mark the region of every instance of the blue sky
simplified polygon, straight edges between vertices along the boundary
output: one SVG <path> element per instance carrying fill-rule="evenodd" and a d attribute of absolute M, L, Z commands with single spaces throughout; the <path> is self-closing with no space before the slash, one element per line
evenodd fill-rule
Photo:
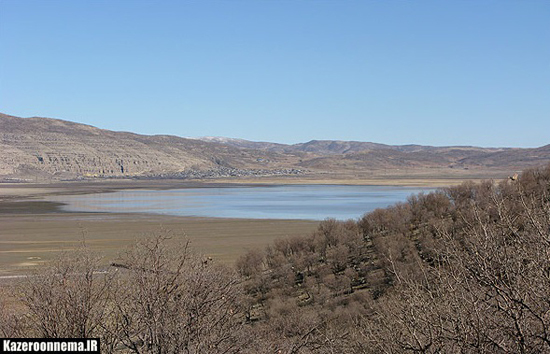
<path fill-rule="evenodd" d="M 392 144 L 507 146 L 535 147 L 550 144 L 550 1 L 476 1 L 472 0 L 446 1 L 249 0 L 200 1 L 80 0 L 0 0 L 0 112 L 23 117 L 40 116 L 59 118 L 110 129 L 149 134 L 172 134 L 182 136 L 223 136 L 288 143 L 304 142 L 313 139 L 361 140 Z"/>

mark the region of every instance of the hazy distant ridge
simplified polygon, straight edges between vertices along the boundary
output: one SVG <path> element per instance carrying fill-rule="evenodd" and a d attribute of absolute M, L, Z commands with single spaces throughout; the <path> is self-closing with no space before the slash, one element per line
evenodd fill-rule
<path fill-rule="evenodd" d="M 290 144 L 292 145 L 268 142 L 258 142 L 235 138 L 217 137 L 201 137 L 195 139 L 203 141 L 220 143 L 226 145 L 241 148 L 247 148 L 289 153 L 294 152 L 308 152 L 321 155 L 334 155 L 354 153 L 375 150 L 393 150 L 405 152 L 432 151 L 446 151 L 450 149 L 455 150 L 487 152 L 494 152 L 508 150 L 508 148 L 485 148 L 470 146 L 454 146 L 438 147 L 412 144 L 402 145 L 391 145 L 369 142 L 352 141 L 330 140 L 312 140 L 306 143 Z"/>
<path fill-rule="evenodd" d="M 290 145 L 268 142 L 257 142 L 240 139 L 217 137 L 207 137 L 195 139 L 166 135 L 147 136 L 128 132 L 116 132 L 68 121 L 41 117 L 23 118 L 0 114 L 0 179 L 64 179 L 106 177 L 163 177 L 194 178 L 234 176 L 280 175 L 301 173 L 305 170 L 314 173 L 357 173 L 366 174 L 378 169 L 419 169 L 482 168 L 517 169 L 544 164 L 550 162 L 550 145 L 534 149 L 486 148 L 463 146 L 439 147 L 416 145 L 390 145 L 368 142 L 327 140 L 314 140 L 304 143 Z"/>

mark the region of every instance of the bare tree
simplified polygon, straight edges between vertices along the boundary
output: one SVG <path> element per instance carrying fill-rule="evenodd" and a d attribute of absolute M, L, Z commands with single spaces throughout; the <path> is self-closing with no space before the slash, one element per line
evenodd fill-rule
<path fill-rule="evenodd" d="M 236 276 L 231 270 L 195 256 L 189 251 L 187 242 L 176 244 L 170 241 L 171 235 L 162 233 L 142 242 L 125 254 L 120 261 L 123 270 L 115 300 L 117 312 L 116 319 L 120 326 L 118 335 L 121 342 L 126 348 L 135 353 L 234 353 L 239 352 L 245 341 L 241 330 L 244 320 L 239 303 L 240 297 L 240 287 Z"/>
<path fill-rule="evenodd" d="M 412 278 L 390 262 L 389 272 L 393 272 L 396 282 L 389 295 L 381 300 L 375 310 L 375 315 L 365 319 L 359 327 L 364 340 L 375 344 L 378 352 L 465 353 L 531 353 L 550 352 L 549 330 L 550 326 L 550 204 L 550 173 L 541 170 L 528 172 L 524 181 L 521 177 L 516 181 L 505 181 L 499 185 L 489 182 L 476 185 L 468 184 L 449 189 L 449 222 L 429 222 L 439 240 L 433 244 L 438 258 L 435 262 L 417 262 L 417 267 L 423 276 Z"/>
<path fill-rule="evenodd" d="M 3 285 L 0 289 L 0 336 L 4 338 L 11 338 L 25 336 L 25 332 L 23 324 L 23 312 L 17 308 L 15 299 L 13 295 L 12 287 L 9 285 Z"/>
<path fill-rule="evenodd" d="M 73 252 L 65 252 L 44 268 L 28 276 L 19 287 L 20 299 L 27 315 L 24 325 L 25 335 L 50 338 L 89 338 L 104 337 L 106 333 L 106 327 L 112 322 L 110 302 L 114 275 L 100 268 L 100 258 L 83 244 L 80 248 Z M 103 350 L 112 344 L 106 338 L 102 342 Z"/>

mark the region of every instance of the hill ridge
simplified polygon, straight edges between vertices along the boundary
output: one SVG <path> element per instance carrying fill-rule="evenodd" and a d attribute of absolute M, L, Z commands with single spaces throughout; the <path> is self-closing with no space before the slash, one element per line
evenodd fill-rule
<path fill-rule="evenodd" d="M 411 144 L 405 145 L 390 145 L 370 142 L 331 140 L 313 140 L 292 145 L 221 137 L 188 138 L 171 135 L 144 135 L 131 132 L 106 130 L 90 125 L 52 118 L 39 117 L 23 118 L 0 113 L 0 180 L 22 179 L 26 180 L 136 177 L 145 178 L 192 178 L 285 175 L 300 173 L 345 174 L 363 174 L 378 170 L 424 169 L 439 170 L 479 168 L 520 170 L 527 167 L 537 166 L 550 162 L 550 144 L 537 148 L 486 148 L 471 146 L 452 146 L 442 147 Z"/>

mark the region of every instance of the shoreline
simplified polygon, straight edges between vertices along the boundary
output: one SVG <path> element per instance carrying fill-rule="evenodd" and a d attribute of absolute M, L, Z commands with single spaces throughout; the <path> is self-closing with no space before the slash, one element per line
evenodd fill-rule
<path fill-rule="evenodd" d="M 157 213 L 152 210 L 141 210 L 137 211 L 117 210 L 110 211 L 103 209 L 77 208 L 72 210 L 64 207 L 71 204 L 62 199 L 64 197 L 108 193 L 114 193 L 120 191 L 164 191 L 194 189 L 198 190 L 214 188 L 272 188 L 288 186 L 321 186 L 384 187 L 407 188 L 420 190 L 424 187 L 408 184 L 386 183 L 367 184 L 349 183 L 336 183 L 339 181 L 329 181 L 332 183 L 312 183 L 308 184 L 298 183 L 276 183 L 271 184 L 263 183 L 193 183 L 189 184 L 173 183 L 159 185 L 155 184 L 142 184 L 137 186 L 132 184 L 101 186 L 96 185 L 89 189 L 89 184 L 83 183 L 71 184 L 64 188 L 59 184 L 50 189 L 48 185 L 36 184 L 30 185 L 25 191 L 19 186 L 12 185 L 12 193 L 6 193 L 0 187 L 0 216 L 5 215 L 57 214 L 73 214 L 78 213 L 85 214 L 141 214 L 154 216 L 159 215 L 186 217 L 197 217 L 229 219 L 265 219 L 261 217 L 232 215 L 199 214 Z M 290 220 L 316 221 L 316 218 L 291 218 Z M 425 184 L 432 190 L 438 189 L 426 180 Z M 274 217 L 276 219 L 283 220 L 287 218 Z"/>
<path fill-rule="evenodd" d="M 442 187 L 459 184 L 467 180 L 480 180 L 479 176 L 378 176 L 368 179 L 355 176 L 317 176 L 307 178 L 275 178 L 231 179 L 200 181 L 164 180 L 106 180 L 67 182 L 61 181 L 49 183 L 0 183 L 0 276 L 24 274 L 53 259 L 60 251 L 72 249 L 84 239 L 90 247 L 104 256 L 106 264 L 115 259 L 117 254 L 141 238 L 163 230 L 170 230 L 180 237 L 187 237 L 195 251 L 222 263 L 230 265 L 249 249 L 263 249 L 277 239 L 306 235 L 315 231 L 321 221 L 307 220 L 253 219 L 183 216 L 176 216 L 148 213 L 131 213 L 77 212 L 62 210 L 63 203 L 44 200 L 46 196 L 104 193 L 126 190 L 160 190 L 200 188 L 265 187 L 302 184 L 399 186 L 408 187 Z"/>
<path fill-rule="evenodd" d="M 56 181 L 48 183 L 20 182 L 0 182 L 0 202 L 10 200 L 34 199 L 52 195 L 76 195 L 83 194 L 104 193 L 122 190 L 167 190 L 174 189 L 207 188 L 256 187 L 262 186 L 266 187 L 288 185 L 349 185 L 382 186 L 419 187 L 429 187 L 438 188 L 457 185 L 467 181 L 475 182 L 485 179 L 501 179 L 506 178 L 503 173 L 494 172 L 490 174 L 484 173 L 461 176 L 457 175 L 428 176 L 420 175 L 376 175 L 369 178 L 354 176 L 333 175 L 320 175 L 295 177 L 229 178 L 206 180 L 173 180 L 169 179 L 163 180 L 128 179 L 70 181 Z"/>

